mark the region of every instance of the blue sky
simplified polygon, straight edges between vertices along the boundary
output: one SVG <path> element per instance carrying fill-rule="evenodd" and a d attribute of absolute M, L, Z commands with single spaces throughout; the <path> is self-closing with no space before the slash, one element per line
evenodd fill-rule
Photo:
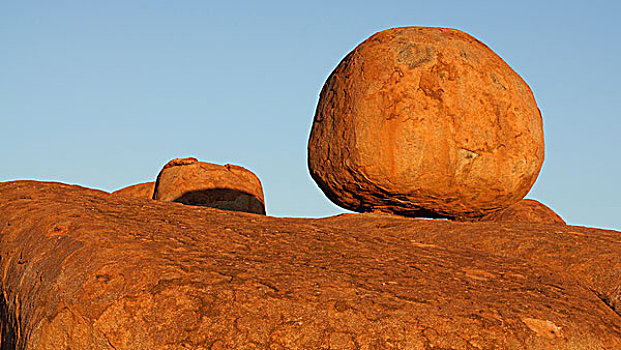
<path fill-rule="evenodd" d="M 621 27 L 616 21 L 621 5 L 613 1 L 566 2 L 430 1 L 253 2 L 159 1 L 0 1 L 0 181 L 23 179 L 54 180 L 112 191 L 133 183 L 153 180 L 164 163 L 175 157 L 194 156 L 207 162 L 240 164 L 254 171 L 263 183 L 269 215 L 316 217 L 344 212 L 327 200 L 308 175 L 306 164 L 306 146 L 318 95 L 325 80 L 344 55 L 373 33 L 390 27 L 418 25 L 458 28 L 476 36 L 504 58 L 531 86 L 544 117 L 547 159 L 529 198 L 536 198 L 556 210 L 570 224 L 621 230 L 620 97 Z"/>

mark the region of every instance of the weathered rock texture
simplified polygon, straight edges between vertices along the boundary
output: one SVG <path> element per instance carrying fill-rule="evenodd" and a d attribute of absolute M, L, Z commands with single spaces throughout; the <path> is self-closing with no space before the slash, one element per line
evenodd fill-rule
<path fill-rule="evenodd" d="M 153 198 L 157 200 L 177 202 L 185 204 L 205 206 L 227 210 L 240 211 L 259 214 L 265 214 L 264 196 L 262 186 L 257 176 L 250 171 L 242 167 L 228 164 L 224 166 L 199 161 L 194 158 L 173 159 L 166 164 L 157 177 Z"/>
<path fill-rule="evenodd" d="M 619 297 L 621 265 L 621 237 L 618 232 L 557 225 L 477 223 L 420 220 L 373 214 L 347 215 L 325 219 L 284 219 L 153 201 L 135 200 L 108 195 L 75 186 L 23 181 L 0 184 L 0 246 L 2 347 L 20 349 L 542 349 L 621 349 L 621 323 Z"/>
<path fill-rule="evenodd" d="M 559 224 L 566 224 L 564 220 L 550 208 L 543 204 L 535 200 L 528 199 L 524 199 L 506 208 L 486 215 L 478 219 L 481 221 L 504 222 L 544 223 Z"/>
<path fill-rule="evenodd" d="M 391 29 L 377 33 L 362 43 L 344 58 L 327 80 L 322 90 L 313 124 L 308 147 L 308 162 L 312 176 L 327 196 L 338 205 L 357 212 L 384 211 L 414 216 L 477 217 L 510 205 L 523 198 L 532 186 L 540 170 L 544 157 L 542 119 L 531 90 L 518 74 L 490 49 L 472 36 L 454 29 L 409 27 Z"/>
<path fill-rule="evenodd" d="M 146 183 L 141 183 L 133 185 L 120 189 L 111 193 L 114 195 L 130 198 L 143 199 L 152 199 L 153 197 L 155 186 L 155 182 L 144 182 Z"/>

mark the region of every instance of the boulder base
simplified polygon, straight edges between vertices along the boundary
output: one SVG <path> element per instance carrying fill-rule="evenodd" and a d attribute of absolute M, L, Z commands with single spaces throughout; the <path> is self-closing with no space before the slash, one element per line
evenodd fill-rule
<path fill-rule="evenodd" d="M 315 116 L 308 146 L 308 162 L 312 177 L 331 200 L 342 207 L 358 212 L 381 211 L 413 216 L 452 217 L 478 217 L 513 204 L 525 196 L 538 176 L 544 157 L 544 147 L 542 119 L 531 90 L 521 77 L 482 42 L 459 30 L 438 28 L 408 27 L 391 29 L 377 33 L 362 43 L 346 56 L 330 76 L 323 87 Z"/>
<path fill-rule="evenodd" d="M 501 222 L 506 223 L 511 222 L 534 223 L 560 224 L 565 225 L 565 221 L 556 213 L 551 209 L 545 205 L 535 200 L 528 199 L 524 199 L 506 208 L 486 215 L 478 220 L 480 221 Z"/>

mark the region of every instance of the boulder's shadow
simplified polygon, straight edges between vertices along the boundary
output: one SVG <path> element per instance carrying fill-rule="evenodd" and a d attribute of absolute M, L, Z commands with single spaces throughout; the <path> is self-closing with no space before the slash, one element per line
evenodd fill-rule
<path fill-rule="evenodd" d="M 266 215 L 264 203 L 253 195 L 244 191 L 226 188 L 209 189 L 197 190 L 187 192 L 172 201 L 188 205 L 201 206 L 210 207 L 225 210 L 246 212 Z"/>

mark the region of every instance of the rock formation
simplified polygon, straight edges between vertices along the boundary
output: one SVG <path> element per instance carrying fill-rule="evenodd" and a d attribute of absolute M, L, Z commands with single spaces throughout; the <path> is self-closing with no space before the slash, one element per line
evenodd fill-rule
<path fill-rule="evenodd" d="M 522 199 L 532 186 L 540 170 L 544 157 L 542 118 L 530 88 L 498 55 L 472 36 L 455 29 L 409 27 L 386 30 L 373 35 L 347 55 L 330 76 L 323 87 L 315 116 L 308 146 L 308 162 L 312 177 L 331 200 L 342 207 L 358 212 L 381 211 L 416 216 L 464 218 L 477 217 L 508 206 Z"/>
<path fill-rule="evenodd" d="M 164 201 L 178 202 L 184 204 L 206 206 L 227 210 L 240 211 L 259 214 L 265 214 L 264 196 L 260 181 L 256 175 L 242 167 L 228 164 L 224 166 L 199 161 L 195 158 L 173 159 L 165 165 L 157 177 L 153 199 Z"/>
<path fill-rule="evenodd" d="M 506 208 L 486 215 L 480 218 L 479 221 L 504 222 L 542 223 L 557 224 L 566 224 L 564 220 L 550 208 L 535 200 L 528 199 L 524 199 Z"/>
<path fill-rule="evenodd" d="M 120 189 L 111 193 L 114 195 L 130 198 L 143 199 L 152 199 L 154 191 L 155 186 L 155 182 L 144 182 L 146 183 L 141 183 L 133 185 Z"/>
<path fill-rule="evenodd" d="M 618 232 L 559 225 L 521 225 L 424 220 L 374 214 L 350 214 L 324 219 L 284 219 L 208 208 L 118 197 L 76 186 L 28 181 L 0 183 L 0 270 L 2 274 L 0 309 L 3 349 L 457 349 L 621 349 L 621 236 Z"/>

